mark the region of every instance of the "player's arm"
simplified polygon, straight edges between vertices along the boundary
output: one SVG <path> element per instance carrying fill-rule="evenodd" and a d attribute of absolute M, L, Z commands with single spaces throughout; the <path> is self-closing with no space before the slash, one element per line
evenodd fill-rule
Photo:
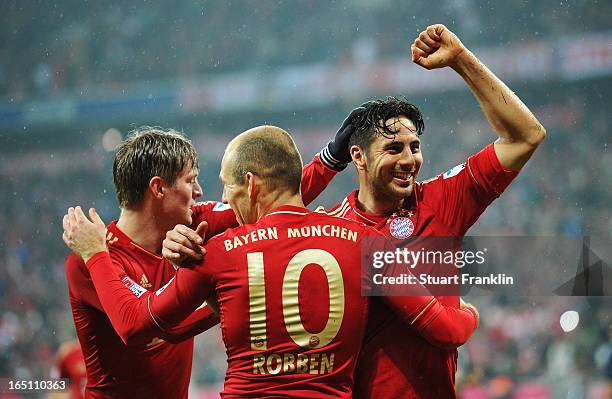
<path fill-rule="evenodd" d="M 76 253 L 70 253 L 66 259 L 65 267 L 67 280 L 71 303 L 74 308 L 92 307 L 100 311 L 104 311 L 97 296 L 95 289 L 91 280 L 85 264 L 81 258 Z"/>
<path fill-rule="evenodd" d="M 426 287 L 417 282 L 410 285 L 410 295 L 406 297 L 406 292 L 394 291 L 395 286 L 383 288 L 383 291 L 378 291 L 382 298 L 403 322 L 415 330 L 425 339 L 433 345 L 444 348 L 455 348 L 465 344 L 478 326 L 478 313 L 472 305 L 463 303 L 460 309 L 444 305 L 437 300 Z M 362 241 L 363 250 L 370 254 L 377 252 L 394 253 L 398 247 L 380 232 L 369 227 L 364 227 L 364 237 L 369 237 L 367 241 Z M 386 262 L 385 267 L 381 271 L 385 277 L 399 277 L 410 271 L 403 262 Z M 365 288 L 372 288 L 373 277 L 365 272 L 362 276 Z"/>
<path fill-rule="evenodd" d="M 471 156 L 463 163 L 452 168 L 432 179 L 422 183 L 421 198 L 427 199 L 428 205 L 432 207 L 439 218 L 444 221 L 450 230 L 450 235 L 457 236 L 463 236 L 491 203 L 503 193 L 520 172 L 505 170 L 501 165 L 495 152 L 494 146 L 492 142 L 478 153 Z"/>
<path fill-rule="evenodd" d="M 193 312 L 177 326 L 170 328 L 166 328 L 161 337 L 165 340 L 172 343 L 179 343 L 187 339 L 206 331 L 219 323 L 220 319 L 211 307 L 203 303 L 200 307 Z"/>
<path fill-rule="evenodd" d="M 67 257 L 66 264 L 66 272 L 72 305 L 75 315 L 75 319 L 79 318 L 80 306 L 92 307 L 100 311 L 104 312 L 96 291 L 86 266 L 82 259 L 73 252 Z M 160 337 L 171 343 L 177 343 L 206 331 L 219 323 L 219 319 L 209 306 L 201 306 L 182 322 L 178 325 L 165 331 Z M 123 268 L 119 265 L 114 266 L 122 279 L 125 275 Z M 136 284 L 134 281 L 129 284 Z"/>
<path fill-rule="evenodd" d="M 305 205 L 312 203 L 325 188 L 337 173 L 338 171 L 331 168 L 323 162 L 320 153 L 314 156 L 311 162 L 306 165 L 303 170 L 301 182 L 302 199 Z"/>
<path fill-rule="evenodd" d="M 434 297 L 428 295 L 418 296 L 386 296 L 385 300 L 397 315 L 407 324 L 413 328 L 424 338 L 433 345 L 444 348 L 456 348 L 466 343 L 478 326 L 478 313 L 472 305 L 466 304 L 463 308 L 459 309 L 443 305 Z"/>
<path fill-rule="evenodd" d="M 349 113 L 336 133 L 335 137 L 316 155 L 311 162 L 304 167 L 301 182 L 302 194 L 302 198 L 305 205 L 309 205 L 322 192 L 337 173 L 345 169 L 351 159 L 349 151 L 349 139 L 354 131 L 354 127 L 351 123 L 355 115 L 362 111 L 364 108 L 360 106 Z"/>
<path fill-rule="evenodd" d="M 191 269 L 179 269 L 173 279 L 165 286 L 156 292 L 143 291 L 137 295 L 123 283 L 121 276 L 113 265 L 113 261 L 107 251 L 100 251 L 89 257 L 86 263 L 100 301 L 116 332 L 126 344 L 136 344 L 150 341 L 153 337 L 164 337 L 164 339 L 176 337 L 175 341 L 179 342 L 186 337 L 179 331 L 173 332 L 172 328 L 188 317 L 206 298 L 210 291 L 206 280 L 202 275 Z"/>
<path fill-rule="evenodd" d="M 495 144 L 495 151 L 503 168 L 509 170 L 519 171 L 529 159 L 546 135 L 545 129 L 525 104 L 468 49 L 464 46 L 457 36 L 442 24 L 438 24 L 430 26 L 417 37 L 412 46 L 412 61 L 427 69 L 441 68 L 448 66 L 454 69 L 465 81 L 477 99 L 487 119 L 499 137 Z"/>
<path fill-rule="evenodd" d="M 425 339 L 433 345 L 444 348 L 455 348 L 465 344 L 478 326 L 478 315 L 473 306 L 462 305 L 460 309 L 450 306 L 443 305 L 439 300 L 430 293 L 426 287 L 417 283 L 410 285 L 410 295 L 396 296 L 392 289 L 382 298 L 400 319 L 407 325 L 414 329 Z M 387 264 L 384 270 L 385 275 L 395 277 L 405 274 L 407 270 L 404 264 Z M 387 248 L 394 249 L 392 245 Z"/>
<path fill-rule="evenodd" d="M 87 219 L 78 206 L 75 210 L 71 207 L 63 222 L 64 228 L 63 238 L 66 244 L 84 260 L 103 308 L 117 333 L 126 344 L 145 342 L 153 338 L 171 333 L 171 329 L 185 319 L 205 301 L 212 291 L 209 277 L 201 273 L 188 269 L 179 269 L 176 275 L 170 282 L 155 293 L 144 290 L 135 293 L 122 282 L 123 269 L 112 260 L 106 247 L 105 236 L 106 230 L 104 224 L 95 211 L 91 208 L 89 213 L 93 223 Z"/>

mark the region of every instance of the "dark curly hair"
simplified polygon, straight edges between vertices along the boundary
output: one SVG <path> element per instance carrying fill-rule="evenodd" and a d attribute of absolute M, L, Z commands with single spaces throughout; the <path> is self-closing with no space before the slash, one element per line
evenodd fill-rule
<path fill-rule="evenodd" d="M 357 145 L 365 151 L 369 150 L 371 144 L 378 135 L 390 138 L 394 137 L 396 133 L 390 130 L 385 122 L 392 118 L 403 116 L 411 120 L 416 128 L 417 135 L 421 136 L 425 128 L 422 115 L 418 107 L 411 103 L 404 97 L 388 97 L 385 99 L 376 99 L 362 104 L 363 111 L 356 113 L 353 117 L 351 123 L 355 129 L 349 141 L 349 148 L 353 145 Z"/>

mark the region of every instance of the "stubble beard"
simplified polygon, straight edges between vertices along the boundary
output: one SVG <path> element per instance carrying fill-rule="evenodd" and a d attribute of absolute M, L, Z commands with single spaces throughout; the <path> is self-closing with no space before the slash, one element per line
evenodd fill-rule
<path fill-rule="evenodd" d="M 385 203 L 393 204 L 394 209 L 395 208 L 399 207 L 402 203 L 404 199 L 409 197 L 413 194 L 414 182 L 408 187 L 404 190 L 394 187 L 392 182 L 387 183 L 383 183 L 378 180 L 374 180 L 374 182 L 372 185 L 372 190 L 376 200 Z"/>

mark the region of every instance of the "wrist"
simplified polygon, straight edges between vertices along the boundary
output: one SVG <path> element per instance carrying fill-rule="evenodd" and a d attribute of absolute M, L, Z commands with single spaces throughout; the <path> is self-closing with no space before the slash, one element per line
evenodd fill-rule
<path fill-rule="evenodd" d="M 455 57 L 454 61 L 450 64 L 451 68 L 461 75 L 464 76 L 467 71 L 469 70 L 470 66 L 477 64 L 478 60 L 476 56 L 467 48 L 463 47 L 460 53 Z"/>
<path fill-rule="evenodd" d="M 322 163 L 327 167 L 337 172 L 344 170 L 348 164 L 338 160 L 336 156 L 331 153 L 330 146 L 328 143 L 319 153 L 319 157 Z"/>

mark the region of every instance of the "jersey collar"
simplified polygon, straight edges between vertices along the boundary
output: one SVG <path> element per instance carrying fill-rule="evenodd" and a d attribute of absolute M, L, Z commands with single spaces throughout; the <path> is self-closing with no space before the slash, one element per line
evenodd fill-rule
<path fill-rule="evenodd" d="M 117 226 L 117 220 L 113 220 L 107 227 L 107 234 L 106 238 L 109 245 L 114 245 L 119 244 L 120 246 L 124 246 L 132 242 L 132 240 L 120 230 Z"/>
<path fill-rule="evenodd" d="M 420 188 L 420 184 L 416 183 L 413 190 L 413 194 L 405 200 L 403 206 L 398 207 L 396 211 L 390 215 L 378 214 L 372 214 L 361 211 L 357 206 L 357 197 L 360 190 L 354 190 L 347 198 L 349 204 L 355 214 L 359 217 L 361 221 L 368 225 L 376 225 L 395 217 L 401 217 L 410 216 L 417 213 L 418 203 L 419 202 L 417 192 Z"/>
<path fill-rule="evenodd" d="M 135 248 L 157 259 L 162 259 L 163 257 L 159 254 L 154 253 L 142 247 L 136 243 L 129 237 L 124 233 L 117 227 L 117 220 L 113 220 L 107 227 L 107 237 L 106 237 L 108 245 L 116 245 L 120 247 L 125 247 L 127 246 Z"/>
<path fill-rule="evenodd" d="M 261 219 L 266 218 L 270 216 L 282 214 L 305 215 L 312 213 L 308 208 L 291 205 L 282 205 L 275 208 Z"/>

